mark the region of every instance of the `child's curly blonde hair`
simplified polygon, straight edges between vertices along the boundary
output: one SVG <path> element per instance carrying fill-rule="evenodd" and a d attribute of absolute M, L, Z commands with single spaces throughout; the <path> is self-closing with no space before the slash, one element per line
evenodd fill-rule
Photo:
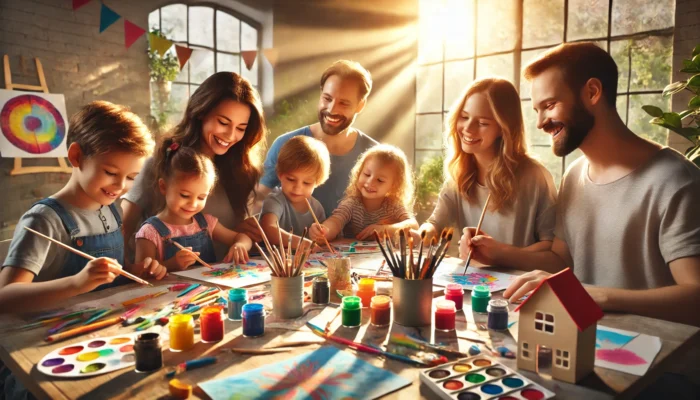
<path fill-rule="evenodd" d="M 349 197 L 361 197 L 361 193 L 357 187 L 357 183 L 361 172 L 364 167 L 365 162 L 371 158 L 375 158 L 381 163 L 389 169 L 395 172 L 395 179 L 394 184 L 387 196 L 390 201 L 401 204 L 412 214 L 414 202 L 414 179 L 413 172 L 403 151 L 394 146 L 386 144 L 379 144 L 370 148 L 360 155 L 357 162 L 351 171 L 349 183 L 344 194 Z"/>

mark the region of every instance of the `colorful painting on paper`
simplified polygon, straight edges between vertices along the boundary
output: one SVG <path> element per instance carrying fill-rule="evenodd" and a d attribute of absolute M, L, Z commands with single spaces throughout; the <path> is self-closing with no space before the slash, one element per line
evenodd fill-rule
<path fill-rule="evenodd" d="M 333 244 L 333 247 L 338 251 L 342 253 L 360 254 L 367 253 L 378 253 L 381 251 L 378 245 L 373 241 L 356 241 L 349 243 L 341 243 Z"/>
<path fill-rule="evenodd" d="M 175 274 L 182 276 L 223 286 L 235 288 L 258 284 L 270 281 L 271 273 L 264 260 L 256 259 L 250 259 L 248 263 L 236 265 L 232 264 L 214 264 L 212 269 L 205 267 L 190 269 L 183 271 L 175 272 Z"/>
<path fill-rule="evenodd" d="M 7 90 L 0 90 L 0 151 L 3 157 L 35 158 L 42 157 L 63 157 L 67 155 L 65 141 L 68 128 L 64 96 L 60 94 L 32 93 Z"/>
<path fill-rule="evenodd" d="M 661 342 L 658 337 L 601 326 L 599 325 L 596 332 L 596 343 L 595 366 L 611 369 L 640 376 L 645 374 L 661 348 Z"/>
<path fill-rule="evenodd" d="M 348 353 L 331 346 L 323 346 L 315 351 L 274 364 L 245 372 L 231 377 L 205 382 L 199 385 L 204 392 L 214 400 L 251 399 L 267 399 L 271 398 L 295 400 L 372 399 L 380 397 L 410 384 L 411 382 L 389 371 L 378 368 Z"/>
<path fill-rule="evenodd" d="M 469 268 L 465 274 L 459 273 L 440 274 L 434 277 L 434 284 L 441 286 L 445 286 L 450 283 L 457 283 L 462 285 L 465 290 L 472 290 L 474 286 L 482 285 L 488 287 L 491 292 L 505 290 L 515 277 L 515 275 L 500 273 L 483 269 Z"/>

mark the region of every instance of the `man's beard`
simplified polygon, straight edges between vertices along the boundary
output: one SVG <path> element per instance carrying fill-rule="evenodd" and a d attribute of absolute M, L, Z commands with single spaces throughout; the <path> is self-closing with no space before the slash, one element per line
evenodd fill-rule
<path fill-rule="evenodd" d="M 354 119 L 349 119 L 341 115 L 333 115 L 326 111 L 319 111 L 318 116 L 319 121 L 322 129 L 325 134 L 329 135 L 334 136 L 342 132 L 348 128 L 352 123 Z M 336 127 L 332 127 L 327 125 L 325 119 L 326 116 L 331 116 L 334 118 L 340 118 L 340 124 Z"/>
<path fill-rule="evenodd" d="M 553 151 L 555 155 L 560 157 L 568 155 L 579 147 L 594 125 L 595 120 L 593 116 L 586 110 L 581 102 L 577 102 L 574 106 L 571 113 L 571 117 L 568 122 L 564 123 L 557 121 L 551 121 L 542 128 L 547 132 L 552 132 L 560 128 L 564 129 L 558 134 L 564 136 L 553 141 Z"/>

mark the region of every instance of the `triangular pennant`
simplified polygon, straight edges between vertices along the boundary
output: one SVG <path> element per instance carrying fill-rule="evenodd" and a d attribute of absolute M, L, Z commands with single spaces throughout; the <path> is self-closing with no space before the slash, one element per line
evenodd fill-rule
<path fill-rule="evenodd" d="M 92 0 L 72 0 L 72 6 L 73 10 L 76 10 L 90 2 Z"/>
<path fill-rule="evenodd" d="M 175 49 L 180 65 L 180 70 L 181 70 L 190 58 L 192 54 L 193 50 L 189 48 L 177 45 L 175 45 Z"/>
<path fill-rule="evenodd" d="M 121 16 L 103 4 L 101 5 L 100 22 L 100 33 L 107 29 L 111 25 L 117 21 Z"/>
<path fill-rule="evenodd" d="M 150 47 L 154 50 L 159 53 L 162 58 L 171 46 L 172 46 L 173 42 L 169 40 L 162 38 L 157 35 L 153 33 L 149 33 L 149 37 Z"/>
<path fill-rule="evenodd" d="M 244 61 L 245 65 L 248 70 L 251 70 L 257 56 L 257 50 L 248 50 L 246 51 L 241 51 L 241 55 Z"/>
<path fill-rule="evenodd" d="M 133 43 L 145 33 L 144 29 L 140 27 L 125 19 L 124 22 L 124 27 L 125 45 L 127 49 L 130 48 Z"/>
<path fill-rule="evenodd" d="M 271 48 L 267 48 L 269 49 L 263 49 L 263 53 L 266 58 L 273 68 L 274 68 L 278 60 L 279 53 L 277 49 Z"/>

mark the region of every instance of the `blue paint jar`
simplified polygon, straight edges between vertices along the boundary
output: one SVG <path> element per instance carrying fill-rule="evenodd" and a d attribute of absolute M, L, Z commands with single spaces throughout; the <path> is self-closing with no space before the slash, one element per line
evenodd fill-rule
<path fill-rule="evenodd" d="M 249 303 L 242 306 L 242 323 L 243 335 L 246 337 L 255 337 L 262 336 L 264 332 L 265 313 L 264 312 L 263 305 L 258 303 Z"/>
<path fill-rule="evenodd" d="M 244 305 L 247 304 L 247 290 L 243 288 L 235 288 L 228 291 L 228 319 L 234 321 L 238 321 L 242 320 L 242 310 Z"/>
<path fill-rule="evenodd" d="M 497 299 L 499 300 L 490 300 L 487 307 L 488 315 L 488 320 L 487 325 L 488 329 L 495 330 L 506 330 L 508 327 L 508 301 Z"/>

